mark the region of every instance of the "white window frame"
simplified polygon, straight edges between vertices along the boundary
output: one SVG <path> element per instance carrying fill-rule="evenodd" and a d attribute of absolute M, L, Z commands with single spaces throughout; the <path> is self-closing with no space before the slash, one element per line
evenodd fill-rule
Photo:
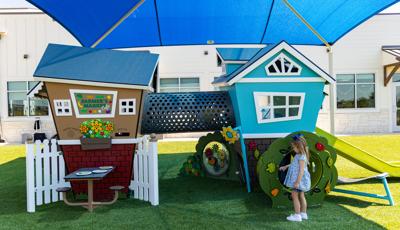
<path fill-rule="evenodd" d="M 72 107 L 71 100 L 69 99 L 55 99 L 54 101 L 53 99 L 54 105 L 55 115 L 58 116 L 72 116 Z M 67 113 L 66 114 L 65 109 L 69 109 L 69 112 Z M 57 103 L 61 103 L 63 105 L 59 106 L 57 105 Z M 61 113 L 57 110 L 61 109 L 62 111 Z M 67 103 L 67 106 L 65 106 L 65 103 Z"/>
<path fill-rule="evenodd" d="M 159 84 L 158 91 L 161 92 L 161 89 L 173 89 L 177 88 L 179 90 L 175 92 L 181 92 L 181 90 L 182 88 L 187 89 L 192 89 L 196 92 L 201 91 L 201 82 L 200 77 L 161 77 L 163 78 L 159 78 Z M 199 87 L 181 87 L 181 79 L 190 79 L 193 78 L 198 79 L 199 83 Z M 161 80 L 164 79 L 178 79 L 178 86 L 176 87 L 162 87 L 161 84 Z M 182 91 L 185 92 L 187 91 Z"/>
<path fill-rule="evenodd" d="M 50 108 L 50 104 L 48 101 L 48 115 L 30 115 L 30 106 L 31 108 L 30 102 L 29 104 L 31 97 L 30 99 L 27 95 L 28 103 L 28 111 L 27 115 L 21 116 L 10 116 L 8 111 L 9 107 L 9 98 L 8 93 L 20 93 L 22 92 L 26 94 L 30 91 L 29 86 L 29 82 L 37 82 L 39 81 L 29 80 L 25 80 L 21 79 L 23 80 L 16 80 L 6 81 L 5 84 L 5 105 L 7 106 L 4 114 L 8 121 L 9 120 L 13 120 L 11 121 L 18 120 L 33 119 L 37 118 L 46 119 L 50 119 L 51 112 Z M 10 82 L 25 82 L 26 84 L 26 90 L 8 90 L 8 83 Z"/>
<path fill-rule="evenodd" d="M 304 108 L 305 93 L 287 92 L 255 92 L 253 93 L 254 97 L 255 107 L 256 111 L 257 121 L 259 123 L 268 123 L 286 121 L 296 120 L 300 120 L 302 118 L 303 106 Z M 259 105 L 259 97 L 261 96 L 270 96 L 271 98 L 271 103 L 272 103 L 270 107 L 271 111 L 271 118 L 269 119 L 262 119 L 262 114 L 259 112 L 261 108 L 257 105 Z M 286 101 L 285 105 L 279 106 L 277 106 L 273 105 L 273 97 L 276 96 L 284 96 L 286 97 Z M 284 108 L 286 109 L 285 113 L 287 116 L 280 118 L 274 118 L 274 109 L 276 108 Z M 300 96 L 300 104 L 298 105 L 289 105 L 289 97 L 291 96 Z M 295 116 L 289 117 L 289 108 L 299 108 L 299 111 L 297 116 Z"/>
<path fill-rule="evenodd" d="M 339 72 L 335 74 L 336 78 L 336 80 L 338 75 L 354 75 L 355 77 L 355 82 L 353 83 L 335 83 L 335 90 L 334 88 L 335 93 L 334 97 L 335 103 L 334 105 L 336 109 L 336 113 L 342 113 L 347 114 L 345 113 L 364 112 L 379 112 L 379 107 L 378 105 L 379 101 L 377 100 L 377 96 L 379 95 L 378 91 L 377 82 L 377 73 L 372 71 L 370 72 L 351 72 L 353 73 L 345 72 Z M 375 107 L 365 108 L 357 108 L 357 84 L 372 84 L 374 85 L 375 97 Z M 355 107 L 353 108 L 340 108 L 338 107 L 337 96 L 338 95 L 337 88 L 338 85 L 349 85 L 351 84 L 355 85 Z M 361 75 L 364 74 L 370 74 L 374 75 L 374 83 L 357 83 L 357 75 Z"/>
<path fill-rule="evenodd" d="M 286 55 L 283 52 L 276 57 L 268 64 L 265 66 L 265 70 L 269 76 L 297 76 L 301 75 L 302 67 Z M 269 71 L 269 67 L 272 66 L 274 66 L 275 70 L 279 70 L 276 65 L 275 63 L 279 58 L 281 61 L 281 69 L 284 70 L 284 64 L 283 59 L 287 59 L 292 65 L 291 66 L 288 70 L 288 72 L 279 72 L 273 73 Z M 289 71 L 294 67 L 298 68 L 298 72 L 293 73 Z"/>
<path fill-rule="evenodd" d="M 117 91 L 94 90 L 71 89 L 70 89 L 70 94 L 76 118 L 111 118 L 115 117 L 116 104 L 117 96 Z M 75 93 L 92 94 L 111 94 L 113 95 L 113 99 L 111 113 L 109 114 L 87 114 L 83 115 L 79 114 L 79 110 L 76 102 Z"/>
<path fill-rule="evenodd" d="M 119 115 L 136 115 L 136 99 L 134 98 L 130 98 L 126 99 L 119 99 Z M 130 107 L 129 102 L 133 102 L 133 106 L 131 106 Z M 131 112 L 127 111 L 131 108 L 133 109 L 133 112 Z M 124 102 L 128 103 L 124 106 L 121 104 Z M 125 113 L 123 110 L 125 107 L 127 110 Z"/>

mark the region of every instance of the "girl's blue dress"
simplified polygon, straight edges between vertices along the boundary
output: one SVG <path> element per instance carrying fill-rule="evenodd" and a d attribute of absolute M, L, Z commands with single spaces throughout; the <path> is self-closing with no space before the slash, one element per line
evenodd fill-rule
<path fill-rule="evenodd" d="M 310 174 L 308 170 L 307 164 L 308 164 L 306 155 L 304 154 L 296 154 L 289 167 L 288 170 L 284 183 L 284 185 L 290 188 L 294 188 L 294 185 L 297 179 L 300 167 L 300 165 L 299 161 L 303 160 L 305 163 L 304 172 L 303 176 L 300 181 L 298 189 L 304 192 L 309 191 L 311 186 L 311 183 Z"/>

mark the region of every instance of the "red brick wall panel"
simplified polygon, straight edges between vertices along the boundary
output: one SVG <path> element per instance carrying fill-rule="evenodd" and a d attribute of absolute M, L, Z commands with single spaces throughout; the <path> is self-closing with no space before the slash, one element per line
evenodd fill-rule
<path fill-rule="evenodd" d="M 102 180 L 94 182 L 94 200 L 99 201 L 113 199 L 113 192 L 108 188 L 112 186 L 120 185 L 126 188 L 121 192 L 128 193 L 128 187 L 131 181 L 133 157 L 135 148 L 135 145 L 131 144 L 123 144 L 117 145 L 113 144 L 111 149 L 107 150 L 89 150 L 85 151 L 78 145 L 72 145 L 70 146 L 66 145 L 62 146 L 67 169 L 68 172 L 72 172 L 80 168 L 106 166 L 113 166 L 116 168 L 107 177 Z M 80 182 L 72 182 L 72 189 L 75 194 L 87 194 L 87 182 Z"/>

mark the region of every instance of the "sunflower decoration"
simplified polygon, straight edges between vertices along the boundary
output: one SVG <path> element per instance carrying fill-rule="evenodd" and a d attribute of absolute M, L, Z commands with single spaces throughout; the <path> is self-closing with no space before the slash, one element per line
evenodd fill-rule
<path fill-rule="evenodd" d="M 229 127 L 223 127 L 223 131 L 222 129 L 221 133 L 225 140 L 231 144 L 234 144 L 239 138 L 239 137 L 238 133 L 234 130 L 233 129 L 230 125 Z"/>
<path fill-rule="evenodd" d="M 80 131 L 84 138 L 110 138 L 112 133 L 114 129 L 114 126 L 112 122 L 108 121 L 104 121 L 100 119 L 96 119 L 92 120 L 88 120 L 81 123 L 80 127 Z"/>
<path fill-rule="evenodd" d="M 86 125 L 82 124 L 80 126 L 80 131 L 82 134 L 86 134 L 89 130 L 89 129 Z"/>

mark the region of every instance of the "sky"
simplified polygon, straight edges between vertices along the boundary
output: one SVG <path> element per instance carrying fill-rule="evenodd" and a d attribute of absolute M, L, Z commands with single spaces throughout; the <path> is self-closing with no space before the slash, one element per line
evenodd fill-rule
<path fill-rule="evenodd" d="M 25 1 L 26 0 L 0 0 L 0 8 L 32 8 L 33 6 Z M 400 3 L 398 3 L 389 8 L 382 12 L 387 13 L 400 13 Z"/>

